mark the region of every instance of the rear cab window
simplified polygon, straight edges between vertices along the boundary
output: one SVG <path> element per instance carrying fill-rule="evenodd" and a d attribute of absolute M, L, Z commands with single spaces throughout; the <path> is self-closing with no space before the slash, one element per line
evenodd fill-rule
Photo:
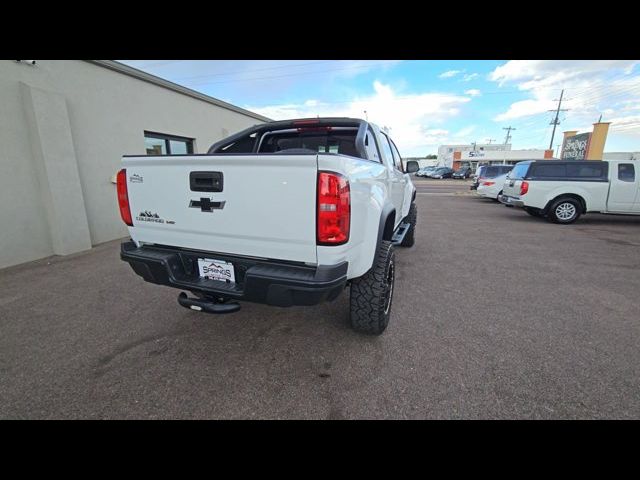
<path fill-rule="evenodd" d="M 308 131 L 292 130 L 287 130 L 265 134 L 260 144 L 258 153 L 274 153 L 294 149 L 300 149 L 309 150 L 320 153 L 333 153 L 351 156 L 357 156 L 355 141 L 357 129 L 349 128 L 334 128 L 330 130 L 310 129 Z"/>
<path fill-rule="evenodd" d="M 528 171 L 531 163 L 517 163 L 514 167 L 509 173 L 509 178 L 511 179 L 520 180 L 526 177 Z"/>
<path fill-rule="evenodd" d="M 380 139 L 376 138 L 370 126 L 362 120 L 345 118 L 309 118 L 269 122 L 262 124 L 255 125 L 213 144 L 208 150 L 207 154 L 248 154 L 252 155 L 269 154 L 332 154 L 348 156 L 381 163 Z"/>
<path fill-rule="evenodd" d="M 482 176 L 488 178 L 495 178 L 499 176 L 503 175 L 509 172 L 513 168 L 510 166 L 506 166 L 496 165 L 494 166 L 487 166 L 485 170 L 483 171 Z"/>

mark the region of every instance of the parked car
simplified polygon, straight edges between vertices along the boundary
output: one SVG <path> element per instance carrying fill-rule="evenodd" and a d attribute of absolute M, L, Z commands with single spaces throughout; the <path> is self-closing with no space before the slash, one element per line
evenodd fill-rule
<path fill-rule="evenodd" d="M 426 175 L 430 178 L 439 179 L 447 178 L 451 178 L 451 177 L 453 173 L 453 169 L 446 167 L 439 167 L 428 174 Z"/>
<path fill-rule="evenodd" d="M 470 190 L 476 190 L 481 180 L 481 179 L 494 178 L 500 175 L 505 174 L 509 172 L 513 169 L 513 165 L 481 165 L 477 170 L 472 185 L 470 186 Z"/>
<path fill-rule="evenodd" d="M 569 224 L 574 222 L 583 214 L 591 212 L 610 214 L 640 215 L 640 175 L 638 162 L 623 160 L 598 161 L 594 160 L 576 161 L 546 160 L 519 162 L 510 174 L 504 188 L 504 192 L 500 199 L 502 203 L 522 208 L 532 216 L 547 217 L 552 223 Z"/>
<path fill-rule="evenodd" d="M 456 171 L 452 174 L 452 178 L 457 179 L 465 179 L 470 177 L 471 175 L 471 168 L 469 167 L 462 167 Z"/>
<path fill-rule="evenodd" d="M 116 183 L 121 216 L 132 239 L 121 244 L 121 256 L 145 281 L 193 292 L 195 299 L 182 292 L 177 299 L 182 307 L 209 313 L 228 313 L 240 310 L 239 300 L 279 306 L 313 305 L 336 298 L 349 285 L 350 321 L 354 330 L 379 335 L 386 329 L 390 318 L 396 266 L 394 247 L 413 245 L 417 215 L 416 190 L 403 166 L 403 161 L 392 139 L 375 125 L 357 118 L 317 118 L 270 122 L 254 126 L 213 144 L 206 155 L 125 155 Z"/>
<path fill-rule="evenodd" d="M 486 178 L 481 181 L 477 188 L 477 193 L 478 195 L 486 198 L 490 198 L 494 200 L 499 201 L 499 196 L 503 194 L 503 188 L 508 174 L 505 173 L 494 178 Z"/>
<path fill-rule="evenodd" d="M 426 177 L 430 173 L 437 169 L 439 167 L 433 166 L 427 166 L 429 167 L 424 167 L 418 170 L 415 174 L 416 176 L 421 177 Z"/>

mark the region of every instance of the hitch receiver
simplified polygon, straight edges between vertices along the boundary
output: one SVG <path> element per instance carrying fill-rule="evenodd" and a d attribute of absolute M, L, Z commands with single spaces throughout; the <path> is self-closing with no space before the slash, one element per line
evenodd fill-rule
<path fill-rule="evenodd" d="M 178 297 L 178 303 L 182 306 L 189 309 L 214 314 L 219 314 L 232 313 L 238 311 L 241 307 L 239 303 L 235 302 L 218 302 L 215 300 L 209 299 L 189 298 L 186 293 L 181 292 Z"/>

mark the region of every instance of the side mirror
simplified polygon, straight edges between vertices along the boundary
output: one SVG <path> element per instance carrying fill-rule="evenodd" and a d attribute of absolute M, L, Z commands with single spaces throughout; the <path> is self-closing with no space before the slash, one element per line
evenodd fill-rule
<path fill-rule="evenodd" d="M 417 161 L 406 161 L 405 173 L 411 173 L 415 172 L 419 170 L 419 165 Z"/>

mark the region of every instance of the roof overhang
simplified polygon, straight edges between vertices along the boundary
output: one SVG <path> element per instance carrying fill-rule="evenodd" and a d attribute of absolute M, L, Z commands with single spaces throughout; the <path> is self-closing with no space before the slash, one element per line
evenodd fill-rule
<path fill-rule="evenodd" d="M 229 110 L 251 117 L 264 122 L 271 122 L 272 119 L 231 104 L 177 84 L 140 70 L 118 62 L 110 60 L 85 60 L 88 62 L 138 79 L 173 91 L 217 106 Z"/>

